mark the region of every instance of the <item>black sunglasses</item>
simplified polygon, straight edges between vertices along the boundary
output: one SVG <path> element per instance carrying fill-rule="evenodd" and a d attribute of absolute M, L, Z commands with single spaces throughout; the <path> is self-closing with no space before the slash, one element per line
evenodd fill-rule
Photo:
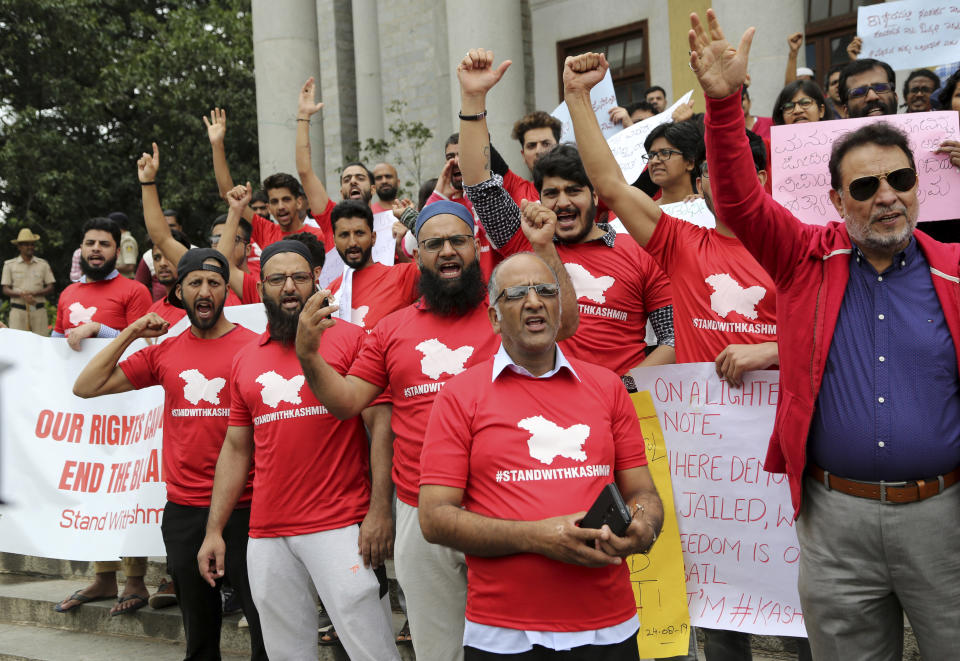
<path fill-rule="evenodd" d="M 508 300 L 517 300 L 525 298 L 528 294 L 528 290 L 532 289 L 541 297 L 550 297 L 557 296 L 559 292 L 559 286 L 554 283 L 542 283 L 534 285 L 521 285 L 508 287 L 502 290 L 493 302 L 496 303 L 502 297 Z"/>
<path fill-rule="evenodd" d="M 906 167 L 890 171 L 884 174 L 861 177 L 850 182 L 848 189 L 850 196 L 856 201 L 865 201 L 871 198 L 879 188 L 881 180 L 886 180 L 893 189 L 900 192 L 906 192 L 912 189 L 917 181 L 917 175 L 914 169 Z"/>
<path fill-rule="evenodd" d="M 893 84 L 888 82 L 886 83 L 880 82 L 853 88 L 848 91 L 848 98 L 857 98 L 866 96 L 869 92 L 872 89 L 878 96 L 885 93 L 889 93 L 894 91 Z"/>

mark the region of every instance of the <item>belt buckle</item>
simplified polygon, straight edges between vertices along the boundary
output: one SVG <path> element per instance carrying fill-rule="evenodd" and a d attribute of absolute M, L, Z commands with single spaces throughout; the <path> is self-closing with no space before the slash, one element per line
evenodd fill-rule
<path fill-rule="evenodd" d="M 880 490 L 880 501 L 884 503 L 888 502 L 886 492 L 887 487 L 904 487 L 909 483 L 906 481 L 890 482 L 886 482 L 882 480 L 879 482 Z"/>

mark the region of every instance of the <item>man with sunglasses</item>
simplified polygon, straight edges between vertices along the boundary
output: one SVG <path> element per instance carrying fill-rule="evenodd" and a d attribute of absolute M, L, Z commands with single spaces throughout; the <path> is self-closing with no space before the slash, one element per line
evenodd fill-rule
<path fill-rule="evenodd" d="M 450 378 L 494 355 L 499 344 L 487 321 L 486 288 L 479 266 L 479 249 L 474 236 L 473 215 L 462 205 L 445 199 L 424 206 L 413 229 L 419 245 L 420 301 L 385 316 L 374 328 L 346 378 L 333 369 L 315 347 L 335 323 L 330 318 L 337 306 L 324 306 L 322 299 L 330 293 L 323 292 L 306 303 L 298 330 L 297 351 L 308 385 L 319 401 L 340 418 L 354 415 L 389 387 L 393 406 L 392 425 L 395 436 L 393 451 L 393 479 L 397 493 L 395 559 L 397 578 L 404 592 L 414 648 L 418 658 L 440 661 L 462 660 L 463 618 L 466 594 L 466 571 L 461 553 L 426 542 L 420 528 L 417 511 L 420 471 L 420 457 L 426 426 L 436 395 Z M 578 314 L 572 287 L 562 268 L 553 241 L 555 221 L 536 203 L 525 207 L 524 231 L 536 253 L 560 274 L 562 304 L 560 338 L 570 337 L 576 329 Z"/>
<path fill-rule="evenodd" d="M 799 592 L 814 659 L 901 659 L 904 611 L 909 618 L 924 658 L 953 658 L 960 647 L 960 555 L 960 529 L 951 524 L 960 509 L 960 469 L 960 367 L 957 349 L 960 344 L 960 247 L 937 242 L 915 228 L 920 206 L 914 160 L 905 135 L 880 121 L 847 134 L 833 145 L 830 161 L 831 201 L 843 220 L 820 226 L 804 224 L 765 194 L 753 174 L 739 106 L 739 90 L 745 76 L 753 28 L 748 29 L 736 50 L 724 37 L 713 10 L 707 10 L 708 26 L 692 15 L 690 64 L 707 96 L 706 147 L 715 207 L 776 284 L 780 325 L 780 397 L 765 469 L 788 474 L 800 545 Z"/>
<path fill-rule="evenodd" d="M 854 60 L 840 72 L 839 93 L 848 118 L 858 118 L 862 117 L 897 114 L 898 102 L 895 73 L 887 63 L 870 58 Z"/>
<path fill-rule="evenodd" d="M 587 658 L 608 661 L 638 659 L 636 606 L 624 557 L 649 551 L 662 525 L 662 506 L 649 473 L 635 410 L 617 375 L 605 367 L 566 357 L 556 342 L 561 314 L 556 276 L 544 262 L 527 252 L 503 260 L 493 271 L 488 289 L 488 322 L 503 341 L 496 355 L 453 378 L 441 391 L 432 410 L 421 457 L 420 521 L 426 540 L 465 552 L 470 574 L 463 646 L 465 661 L 506 657 L 513 659 Z M 576 525 L 603 489 L 614 481 L 634 517 L 619 536 L 607 527 L 587 528 Z"/>

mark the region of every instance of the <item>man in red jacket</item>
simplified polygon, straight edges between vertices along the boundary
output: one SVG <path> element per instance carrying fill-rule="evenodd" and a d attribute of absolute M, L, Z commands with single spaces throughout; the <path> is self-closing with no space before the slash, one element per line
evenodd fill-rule
<path fill-rule="evenodd" d="M 907 612 L 924 658 L 952 658 L 960 643 L 960 556 L 956 553 L 960 532 L 952 524 L 960 510 L 960 488 L 952 488 L 960 473 L 960 383 L 957 346 L 960 336 L 958 297 L 960 246 L 939 243 L 915 229 L 919 210 L 916 165 L 905 135 L 883 122 L 870 124 L 835 142 L 830 159 L 831 201 L 844 220 L 820 226 L 804 225 L 764 193 L 756 178 L 744 130 L 740 94 L 754 28 L 748 29 L 736 50 L 727 42 L 712 10 L 707 10 L 708 25 L 691 15 L 690 64 L 707 96 L 706 145 L 716 210 L 771 276 L 777 288 L 777 315 L 792 322 L 780 325 L 781 395 L 766 464 L 768 471 L 788 473 L 800 540 L 799 590 L 814 659 L 901 659 L 903 612 Z"/>

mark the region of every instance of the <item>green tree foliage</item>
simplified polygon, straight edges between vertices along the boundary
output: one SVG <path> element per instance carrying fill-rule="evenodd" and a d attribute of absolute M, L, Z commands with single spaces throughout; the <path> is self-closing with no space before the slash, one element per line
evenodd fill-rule
<path fill-rule="evenodd" d="M 50 261 L 60 288 L 67 286 L 71 255 L 80 242 L 80 228 L 86 219 L 119 210 L 129 215 L 131 230 L 141 243 L 145 238 L 135 160 L 156 140 L 161 150 L 160 195 L 164 207 L 177 209 L 185 229 L 197 245 L 213 218 L 227 210 L 218 195 L 202 116 L 215 106 L 227 108 L 230 118 L 230 159 L 237 181 L 259 179 L 250 0 L 3 0 L 0 6 L 0 203 L 7 222 L 0 224 L 0 254 L 4 259 L 17 255 L 9 242 L 23 225 L 42 235 L 36 253 Z"/>

